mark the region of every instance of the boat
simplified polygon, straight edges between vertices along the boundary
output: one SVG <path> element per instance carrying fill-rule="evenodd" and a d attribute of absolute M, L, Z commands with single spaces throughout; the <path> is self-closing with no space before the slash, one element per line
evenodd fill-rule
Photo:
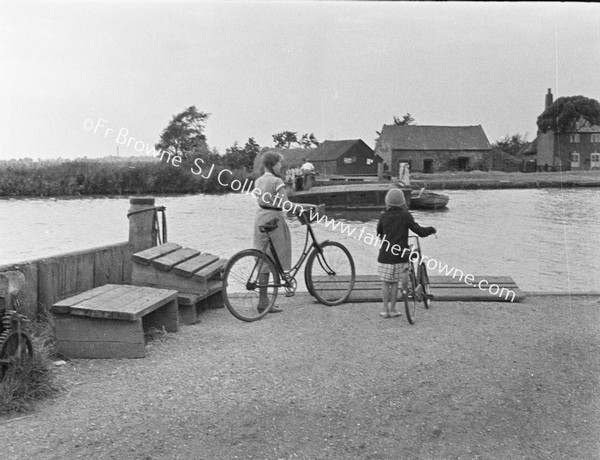
<path fill-rule="evenodd" d="M 449 196 L 429 191 L 429 190 L 422 189 L 420 190 L 411 190 L 410 209 L 428 209 L 432 210 L 445 208 L 449 201 Z"/>

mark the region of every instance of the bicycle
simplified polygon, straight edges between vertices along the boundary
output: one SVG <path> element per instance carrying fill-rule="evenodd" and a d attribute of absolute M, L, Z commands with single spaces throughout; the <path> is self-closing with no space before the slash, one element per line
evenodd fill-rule
<path fill-rule="evenodd" d="M 416 310 L 417 302 L 423 302 L 425 307 L 430 309 L 432 297 L 427 269 L 422 260 L 420 241 L 418 236 L 410 236 L 409 238 L 416 240 L 415 244 L 410 245 L 410 254 L 408 280 L 408 290 L 403 295 L 407 319 L 410 324 L 415 324 Z"/>
<path fill-rule="evenodd" d="M 285 288 L 287 297 L 294 295 L 297 287 L 296 276 L 305 260 L 304 280 L 309 293 L 321 303 L 329 306 L 338 305 L 347 300 L 353 288 L 355 280 L 355 265 L 349 250 L 339 242 L 327 240 L 319 244 L 311 226 L 311 216 L 313 222 L 318 213 L 309 212 L 308 206 L 316 209 L 315 205 L 298 205 L 302 211 L 293 213 L 306 228 L 306 233 L 303 251 L 296 263 L 289 271 L 283 269 L 270 235 L 277 227 L 277 218 L 259 227 L 260 231 L 267 234 L 268 238 L 262 250 L 248 249 L 236 253 L 228 262 L 224 270 L 222 291 L 225 304 L 230 312 L 240 320 L 250 322 L 260 319 L 268 313 L 274 305 L 279 288 Z M 265 251 L 270 248 L 271 258 Z M 312 241 L 309 245 L 309 236 Z"/>

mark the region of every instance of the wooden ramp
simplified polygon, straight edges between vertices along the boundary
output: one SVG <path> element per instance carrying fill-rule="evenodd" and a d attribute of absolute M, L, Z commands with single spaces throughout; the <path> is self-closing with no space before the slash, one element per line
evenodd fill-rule
<path fill-rule="evenodd" d="M 472 285 L 468 285 L 462 280 L 444 276 L 430 276 L 430 280 L 433 297 L 433 301 L 467 301 L 490 302 L 521 302 L 525 296 L 511 277 L 507 276 L 475 276 Z M 381 283 L 377 275 L 357 275 L 353 291 L 348 302 L 382 302 Z M 478 283 L 484 279 L 488 284 L 483 283 L 484 291 L 478 287 Z M 492 293 L 488 291 L 491 287 Z"/>

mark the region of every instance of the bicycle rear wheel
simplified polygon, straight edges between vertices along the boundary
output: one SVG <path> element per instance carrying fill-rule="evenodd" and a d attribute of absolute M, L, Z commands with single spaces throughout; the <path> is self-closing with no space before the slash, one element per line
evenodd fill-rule
<path fill-rule="evenodd" d="M 325 241 L 320 246 L 321 252 L 316 249 L 312 251 L 308 258 L 305 270 L 305 279 L 307 283 L 307 289 L 319 302 L 331 306 L 340 304 L 347 300 L 353 288 L 355 280 L 355 267 L 353 259 L 350 253 L 345 246 L 337 242 L 331 241 Z"/>
<path fill-rule="evenodd" d="M 415 322 L 417 307 L 416 291 L 417 287 L 417 281 L 415 275 L 413 262 L 411 261 L 409 266 L 408 283 L 408 292 L 403 295 L 404 299 L 406 316 L 409 323 L 414 324 Z"/>
<path fill-rule="evenodd" d="M 230 259 L 225 268 L 223 278 L 223 297 L 228 310 L 237 318 L 243 321 L 250 322 L 255 321 L 265 316 L 274 304 L 277 296 L 279 281 L 279 276 L 272 260 L 264 252 L 254 249 L 247 249 L 236 254 Z"/>

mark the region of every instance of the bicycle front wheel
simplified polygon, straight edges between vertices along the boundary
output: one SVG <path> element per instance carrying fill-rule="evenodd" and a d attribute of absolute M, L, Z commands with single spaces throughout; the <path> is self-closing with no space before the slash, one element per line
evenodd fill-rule
<path fill-rule="evenodd" d="M 236 254 L 229 260 L 224 270 L 222 291 L 225 304 L 230 312 L 238 319 L 249 322 L 255 321 L 265 316 L 274 304 L 277 296 L 279 281 L 279 276 L 272 260 L 264 252 L 254 249 L 247 249 Z"/>
<path fill-rule="evenodd" d="M 413 325 L 415 322 L 417 307 L 416 291 L 417 287 L 417 281 L 415 275 L 413 262 L 411 260 L 409 269 L 408 280 L 408 292 L 404 296 L 405 310 L 408 322 Z"/>
<path fill-rule="evenodd" d="M 321 251 L 315 249 L 309 256 L 305 270 L 305 279 L 307 283 L 307 289 L 319 302 L 331 306 L 340 304 L 347 300 L 353 288 L 355 280 L 355 267 L 353 259 L 346 247 L 339 243 L 332 241 L 326 241 L 320 245 Z"/>

